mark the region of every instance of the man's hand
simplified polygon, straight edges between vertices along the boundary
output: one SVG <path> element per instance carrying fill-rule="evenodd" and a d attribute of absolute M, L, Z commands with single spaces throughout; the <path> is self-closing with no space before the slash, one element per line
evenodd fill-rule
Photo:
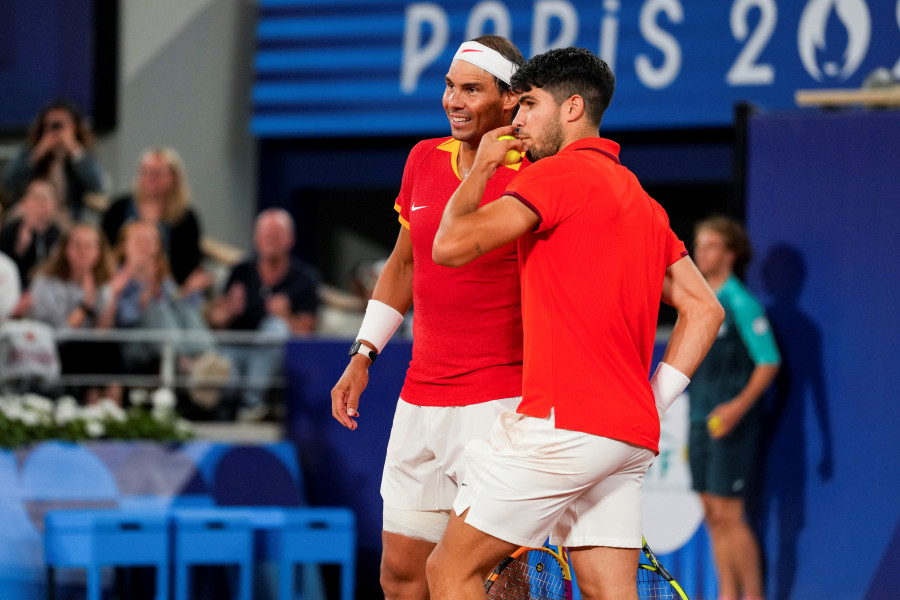
<path fill-rule="evenodd" d="M 710 435 L 714 439 L 719 439 L 723 438 L 733 431 L 743 417 L 746 411 L 742 405 L 734 400 L 719 404 L 708 416 L 707 421 Z"/>
<path fill-rule="evenodd" d="M 350 417 L 359 417 L 358 408 L 360 396 L 368 384 L 368 368 L 370 364 L 369 358 L 361 354 L 353 355 L 339 380 L 331 391 L 333 417 L 350 430 L 356 430 L 357 422 Z"/>
<path fill-rule="evenodd" d="M 246 304 L 246 291 L 244 287 L 241 283 L 234 283 L 225 293 L 214 300 L 208 316 L 211 325 L 216 328 L 224 328 L 230 325 L 234 318 L 242 313 Z"/>
<path fill-rule="evenodd" d="M 266 309 L 269 314 L 287 321 L 292 316 L 290 300 L 286 294 L 281 293 L 270 296 L 266 302 Z"/>
<path fill-rule="evenodd" d="M 497 139 L 503 136 L 515 136 L 516 126 L 509 125 L 487 132 L 482 138 L 475 157 L 475 164 L 490 168 L 489 177 L 493 175 L 498 167 L 503 164 L 507 154 L 510 150 L 524 152 L 525 148 L 523 143 L 517 139 Z"/>
<path fill-rule="evenodd" d="M 226 304 L 229 318 L 233 318 L 238 315 L 242 314 L 246 306 L 246 291 L 242 283 L 235 283 L 227 293 L 226 298 Z"/>

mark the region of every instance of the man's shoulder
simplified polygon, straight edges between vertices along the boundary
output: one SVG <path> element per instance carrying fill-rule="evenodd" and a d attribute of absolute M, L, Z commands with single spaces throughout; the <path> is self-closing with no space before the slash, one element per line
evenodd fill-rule
<path fill-rule="evenodd" d="M 423 139 L 414 145 L 409 154 L 410 159 L 416 158 L 420 159 L 439 149 L 445 149 L 449 150 L 448 146 L 458 142 L 448 135 L 444 137 Z"/>
<path fill-rule="evenodd" d="M 762 310 L 762 305 L 760 302 L 740 279 L 736 276 L 732 275 L 721 288 L 719 296 L 723 304 L 727 302 L 733 310 L 740 312 L 758 312 Z"/>
<path fill-rule="evenodd" d="M 425 138 L 416 143 L 412 150 L 421 149 L 429 150 L 445 144 L 456 144 L 460 143 L 451 136 L 443 136 L 441 137 Z"/>

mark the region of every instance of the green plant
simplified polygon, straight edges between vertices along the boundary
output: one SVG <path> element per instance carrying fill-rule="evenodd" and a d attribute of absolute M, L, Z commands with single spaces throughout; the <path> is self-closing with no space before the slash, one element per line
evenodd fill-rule
<path fill-rule="evenodd" d="M 130 395 L 131 406 L 126 410 L 110 400 L 102 400 L 93 405 L 81 406 L 70 396 L 65 396 L 55 401 L 33 394 L 0 397 L 0 447 L 11 448 L 47 440 L 64 440 L 76 442 L 90 440 L 124 440 L 141 439 L 171 442 L 185 441 L 193 437 L 193 430 L 189 422 L 178 417 L 175 411 L 175 397 L 170 389 L 157 389 L 152 394 L 138 389 Z"/>

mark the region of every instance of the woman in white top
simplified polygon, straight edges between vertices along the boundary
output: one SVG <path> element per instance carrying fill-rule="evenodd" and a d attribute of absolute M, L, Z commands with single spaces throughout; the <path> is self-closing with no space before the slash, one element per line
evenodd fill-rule
<path fill-rule="evenodd" d="M 57 329 L 104 329 L 113 327 L 118 297 L 128 279 L 121 276 L 113 277 L 113 263 L 110 248 L 100 230 L 95 225 L 79 223 L 64 232 L 48 259 L 39 267 L 30 287 L 32 318 L 42 321 Z M 63 374 L 121 373 L 120 348 L 115 344 L 71 341 L 59 345 Z M 102 392 L 114 400 L 121 401 L 121 386 L 111 381 Z M 94 386 L 84 396 L 86 403 L 96 400 L 102 391 Z"/>

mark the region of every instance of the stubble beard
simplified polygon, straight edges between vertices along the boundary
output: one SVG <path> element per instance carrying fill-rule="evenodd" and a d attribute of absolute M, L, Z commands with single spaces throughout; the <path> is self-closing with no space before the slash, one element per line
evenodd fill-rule
<path fill-rule="evenodd" d="M 563 133 L 561 123 L 558 115 L 554 121 L 547 125 L 545 134 L 540 138 L 534 146 L 526 151 L 526 156 L 530 162 L 536 162 L 540 159 L 555 155 L 561 150 L 563 141 Z"/>

